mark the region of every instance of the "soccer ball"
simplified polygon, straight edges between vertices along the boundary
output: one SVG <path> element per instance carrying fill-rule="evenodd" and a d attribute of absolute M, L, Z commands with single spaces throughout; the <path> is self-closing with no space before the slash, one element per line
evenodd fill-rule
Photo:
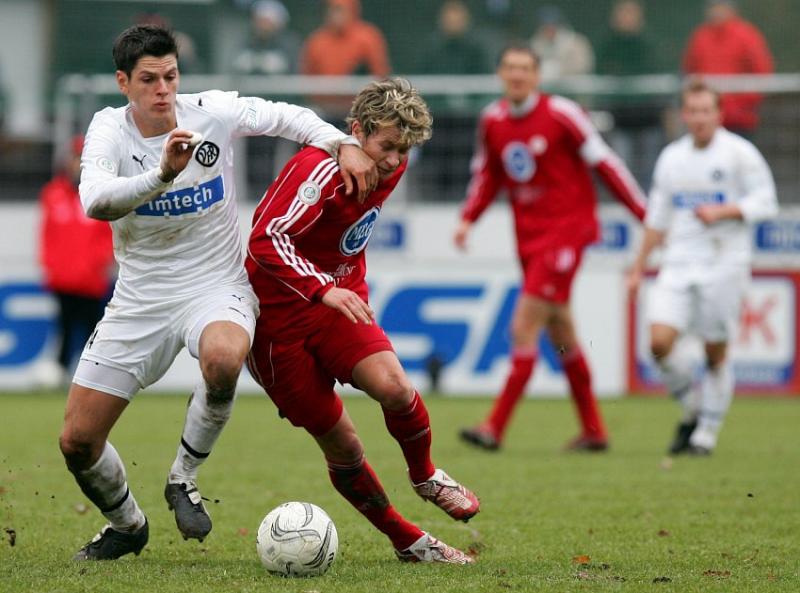
<path fill-rule="evenodd" d="M 335 559 L 338 548 L 338 535 L 334 524 L 326 512 L 314 504 L 303 502 L 289 502 L 280 505 L 265 516 L 258 530 L 257 541 L 257 550 L 262 563 L 270 573 L 288 577 L 296 577 L 319 576 L 326 572 Z"/>

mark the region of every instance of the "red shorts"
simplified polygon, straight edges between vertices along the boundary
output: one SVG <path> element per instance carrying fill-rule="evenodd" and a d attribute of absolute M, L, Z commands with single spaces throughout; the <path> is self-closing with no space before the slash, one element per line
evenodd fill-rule
<path fill-rule="evenodd" d="M 334 389 L 335 381 L 352 384 L 352 371 L 356 364 L 371 354 L 383 351 L 393 351 L 392 345 L 382 328 L 375 323 L 368 325 L 362 323 L 354 324 L 339 312 L 331 309 L 329 314 L 321 320 L 316 331 L 305 337 L 294 341 L 279 341 L 257 328 L 253 346 L 248 359 L 248 368 L 255 379 L 264 388 L 279 410 L 280 416 L 289 419 L 293 425 L 304 428 L 314 436 L 324 435 L 338 422 L 343 410 L 342 402 Z"/>
<path fill-rule="evenodd" d="M 558 244 L 538 250 L 521 258 L 523 272 L 522 293 L 528 295 L 540 298 L 546 301 L 560 304 L 564 304 L 569 301 L 573 280 L 581 262 L 586 245 L 584 241 L 576 242 L 572 245 L 568 240 Z"/>

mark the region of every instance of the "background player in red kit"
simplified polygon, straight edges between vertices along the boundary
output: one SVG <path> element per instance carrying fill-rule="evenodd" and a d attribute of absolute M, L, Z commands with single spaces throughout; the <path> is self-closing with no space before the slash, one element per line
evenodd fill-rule
<path fill-rule="evenodd" d="M 643 193 L 618 157 L 609 148 L 580 107 L 566 98 L 538 93 L 538 57 L 527 45 L 508 46 L 501 55 L 498 70 L 506 96 L 485 108 L 480 121 L 477 150 L 472 163 L 473 175 L 454 240 L 458 247 L 464 250 L 471 227 L 500 191 L 506 189 L 513 209 L 518 253 L 523 273 L 523 283 L 511 323 L 512 345 L 510 374 L 488 417 L 478 427 L 461 430 L 461 438 L 469 443 L 489 450 L 498 449 L 508 423 L 532 373 L 537 356 L 537 340 L 542 329 L 546 329 L 561 358 L 583 430 L 567 447 L 582 450 L 605 450 L 609 442 L 591 385 L 591 374 L 578 343 L 569 306 L 570 289 L 585 248 L 599 238 L 595 191 L 590 174 L 593 169 L 616 197 L 641 221 L 644 214 Z"/>
<path fill-rule="evenodd" d="M 428 413 L 422 400 L 406 376 L 384 331 L 375 323 L 368 302 L 365 249 L 382 206 L 404 172 L 409 149 L 430 138 L 432 120 L 425 102 L 406 80 L 394 79 L 369 84 L 354 100 L 347 123 L 367 154 L 376 161 L 381 181 L 363 204 L 346 197 L 336 162 L 324 151 L 307 147 L 288 162 L 255 211 L 246 267 L 259 300 L 261 312 L 248 365 L 254 377 L 265 389 L 283 416 L 315 437 L 325 456 L 333 486 L 360 512 L 390 539 L 400 560 L 465 564 L 473 562 L 468 555 L 439 541 L 402 517 L 390 503 L 384 490 L 367 461 L 355 428 L 333 387 L 336 380 L 355 385 L 380 403 L 387 427 L 402 449 L 413 487 L 422 498 L 436 504 L 454 519 L 466 521 L 480 510 L 476 496 L 433 465 L 430 455 L 431 435 Z"/>

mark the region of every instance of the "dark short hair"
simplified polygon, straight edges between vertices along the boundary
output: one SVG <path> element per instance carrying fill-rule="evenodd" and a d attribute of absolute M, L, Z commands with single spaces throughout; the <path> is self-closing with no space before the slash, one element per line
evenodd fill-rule
<path fill-rule="evenodd" d="M 527 42 L 517 40 L 508 43 L 503 47 L 498 55 L 497 62 L 497 66 L 499 67 L 506 54 L 510 52 L 519 52 L 528 54 L 533 60 L 536 67 L 540 66 L 540 59 L 538 55 Z"/>
<path fill-rule="evenodd" d="M 718 109 L 721 108 L 721 104 L 720 93 L 701 78 L 693 78 L 684 84 L 681 94 L 681 106 L 684 106 L 686 102 L 686 98 L 690 95 L 705 93 L 711 94 L 714 100 L 715 105 Z"/>
<path fill-rule="evenodd" d="M 129 77 L 142 56 L 162 57 L 171 54 L 178 56 L 177 44 L 175 38 L 171 32 L 163 28 L 152 25 L 136 25 L 125 30 L 118 36 L 113 45 L 112 54 L 114 61 L 117 70 L 124 71 Z"/>

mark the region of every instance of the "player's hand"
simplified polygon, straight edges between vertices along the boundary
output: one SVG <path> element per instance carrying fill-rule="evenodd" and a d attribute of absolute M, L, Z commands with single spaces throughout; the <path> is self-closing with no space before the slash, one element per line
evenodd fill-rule
<path fill-rule="evenodd" d="M 710 225 L 720 220 L 721 209 L 715 205 L 700 205 L 694 212 L 698 219 L 706 225 Z"/>
<path fill-rule="evenodd" d="M 643 276 L 643 272 L 641 268 L 635 266 L 629 270 L 626 279 L 626 284 L 630 301 L 631 300 L 635 300 L 637 296 L 639 288 L 640 288 Z"/>
<path fill-rule="evenodd" d="M 177 129 L 171 132 L 164 145 L 162 152 L 160 165 L 162 172 L 162 179 L 165 181 L 172 181 L 185 169 L 194 151 L 194 145 L 189 145 L 193 137 L 193 132 L 185 130 Z"/>
<path fill-rule="evenodd" d="M 324 294 L 321 300 L 323 304 L 337 310 L 347 317 L 351 322 L 356 323 L 360 322 L 368 325 L 373 322 L 375 315 L 372 309 L 354 292 L 350 290 L 337 287 L 333 287 Z"/>
<path fill-rule="evenodd" d="M 358 202 L 363 203 L 366 199 L 367 195 L 374 190 L 378 183 L 379 177 L 375 162 L 358 146 L 345 144 L 339 146 L 338 159 L 341 174 L 344 181 L 346 194 L 351 194 L 357 186 L 358 192 Z"/>
<path fill-rule="evenodd" d="M 462 219 L 454 234 L 453 239 L 456 248 L 462 251 L 466 251 L 468 235 L 471 229 L 472 223 Z"/>

